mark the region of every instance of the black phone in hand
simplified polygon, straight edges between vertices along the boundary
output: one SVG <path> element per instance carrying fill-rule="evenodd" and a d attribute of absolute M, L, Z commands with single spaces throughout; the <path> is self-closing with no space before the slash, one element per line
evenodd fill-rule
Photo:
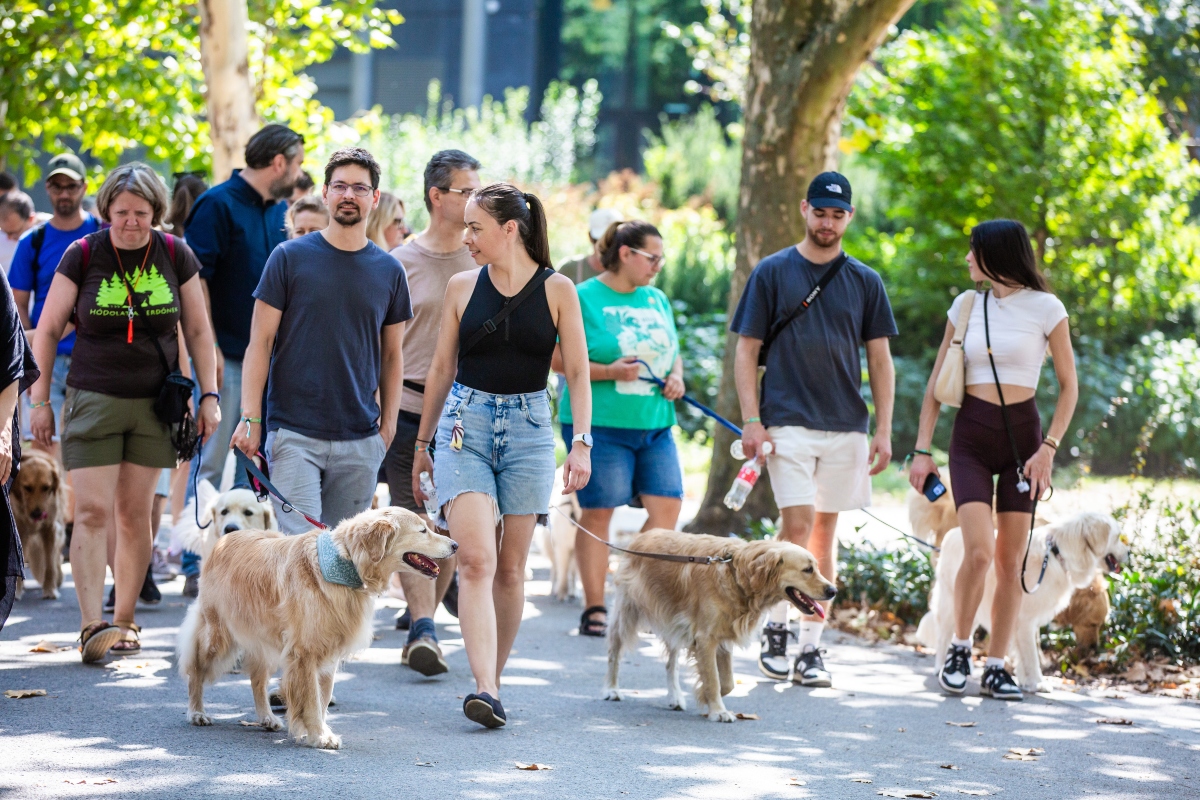
<path fill-rule="evenodd" d="M 947 490 L 945 486 L 940 479 L 935 473 L 931 473 L 927 476 L 922 492 L 930 502 L 935 502 L 945 494 Z"/>

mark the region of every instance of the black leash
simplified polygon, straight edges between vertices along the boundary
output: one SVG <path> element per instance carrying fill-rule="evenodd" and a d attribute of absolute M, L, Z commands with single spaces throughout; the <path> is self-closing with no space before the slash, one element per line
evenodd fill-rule
<path fill-rule="evenodd" d="M 201 524 L 199 514 L 199 498 L 198 491 L 199 471 L 200 471 L 198 464 L 193 475 L 193 489 L 194 511 L 197 526 L 201 531 L 213 525 L 213 521 L 211 518 L 208 524 Z"/>
<path fill-rule="evenodd" d="M 1020 457 L 1019 449 L 1012 427 L 998 376 L 990 342 L 990 331 L 988 321 L 988 289 L 985 293 L 983 306 L 985 327 L 985 338 L 989 360 L 1001 406 L 1002 415 L 1007 435 L 1009 439 L 1017 469 L 1018 481 L 1016 486 L 1021 493 L 1030 491 L 1030 485 L 1024 473 L 1024 465 Z M 1032 590 L 1028 588 L 1025 581 L 1026 565 L 1031 547 L 1036 521 L 1036 509 L 1040 498 L 1034 495 L 1031 513 L 1031 520 L 1026 549 L 1021 568 L 1021 587 L 1026 594 L 1033 594 L 1039 589 L 1047 569 L 1052 550 L 1048 545 L 1038 578 Z M 1053 487 L 1049 486 L 1051 494 L 1045 499 L 1053 497 Z"/>
<path fill-rule="evenodd" d="M 730 563 L 733 559 L 731 555 L 719 556 L 689 556 L 676 554 L 654 553 L 630 550 L 618 546 L 599 537 L 585 528 L 555 505 L 553 509 L 563 516 L 577 528 L 592 538 L 613 550 L 635 556 L 680 563 L 688 563 L 706 565 Z"/>
<path fill-rule="evenodd" d="M 286 512 L 297 512 L 316 528 L 323 530 L 329 530 L 328 526 L 292 505 L 269 480 L 256 464 L 239 449 L 233 448 L 235 459 L 239 466 L 244 468 L 254 480 L 258 482 L 266 492 L 272 495 L 280 501 L 282 510 Z"/>

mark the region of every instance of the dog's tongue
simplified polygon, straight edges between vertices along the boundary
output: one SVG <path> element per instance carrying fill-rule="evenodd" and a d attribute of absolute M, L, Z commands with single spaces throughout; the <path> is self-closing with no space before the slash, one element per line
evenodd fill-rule
<path fill-rule="evenodd" d="M 820 618 L 821 620 L 825 620 L 826 616 L 823 607 L 818 603 L 814 601 L 813 604 L 814 610 L 814 614 Z"/>
<path fill-rule="evenodd" d="M 1120 562 L 1111 554 L 1106 554 L 1105 558 L 1106 564 L 1110 572 L 1116 573 L 1120 573 L 1122 569 Z"/>

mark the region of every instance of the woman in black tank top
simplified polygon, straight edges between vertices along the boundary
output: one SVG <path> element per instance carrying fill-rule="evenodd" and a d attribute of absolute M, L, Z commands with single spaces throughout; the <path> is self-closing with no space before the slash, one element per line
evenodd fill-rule
<path fill-rule="evenodd" d="M 490 728 L 504 725 L 507 718 L 498 696 L 500 676 L 518 630 L 524 603 L 524 569 L 536 521 L 548 514 L 555 469 L 554 444 L 546 385 L 556 341 L 561 347 L 577 433 L 563 468 L 564 494 L 584 487 L 590 476 L 590 434 L 591 402 L 588 355 L 579 303 L 571 280 L 554 272 L 550 260 L 544 211 L 538 199 L 507 184 L 495 184 L 476 192 L 466 205 L 464 241 L 481 270 L 456 274 L 448 284 L 437 348 L 427 377 L 413 469 L 413 496 L 436 508 L 436 523 L 458 541 L 459 615 L 465 646 L 477 689 L 464 700 L 465 716 Z M 421 489 L 422 475 L 433 478 L 434 499 Z"/>

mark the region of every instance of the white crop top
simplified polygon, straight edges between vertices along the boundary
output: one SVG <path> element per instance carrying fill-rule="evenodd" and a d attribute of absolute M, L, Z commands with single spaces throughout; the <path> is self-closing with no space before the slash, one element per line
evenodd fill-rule
<path fill-rule="evenodd" d="M 993 355 L 1000 383 L 1036 389 L 1048 345 L 1048 336 L 1068 314 L 1062 302 L 1054 294 L 1028 289 L 1021 289 L 999 300 L 990 292 L 987 296 L 987 308 Z M 984 296 L 982 292 L 977 295 L 969 320 L 966 335 L 963 343 L 967 385 L 995 384 L 988 357 L 984 326 Z M 947 314 L 951 325 L 956 327 L 963 300 L 970 292 L 963 292 L 954 301 Z"/>

